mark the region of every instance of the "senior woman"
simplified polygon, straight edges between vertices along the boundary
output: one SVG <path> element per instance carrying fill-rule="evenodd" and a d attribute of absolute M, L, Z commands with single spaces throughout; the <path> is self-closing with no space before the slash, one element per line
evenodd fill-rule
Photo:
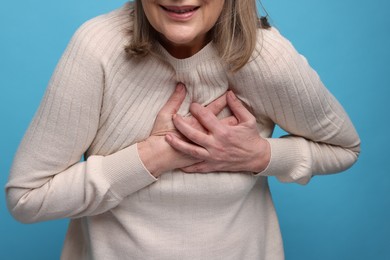
<path fill-rule="evenodd" d="M 255 0 L 137 0 L 109 13 L 90 20 L 77 31 L 58 65 L 42 102 L 17 152 L 6 189 L 9 209 L 16 218 L 25 223 L 61 218 L 71 218 L 61 259 L 266 259 L 275 260 L 284 258 L 282 240 L 267 181 L 267 176 L 276 176 L 280 181 L 306 184 L 314 174 L 327 174 L 345 170 L 356 161 L 359 151 L 359 139 L 351 122 L 341 106 L 327 90 L 305 60 L 277 30 L 261 24 L 257 18 Z M 290 134 L 282 138 L 270 138 L 276 123 Z M 86 161 L 79 162 L 85 154 Z"/>

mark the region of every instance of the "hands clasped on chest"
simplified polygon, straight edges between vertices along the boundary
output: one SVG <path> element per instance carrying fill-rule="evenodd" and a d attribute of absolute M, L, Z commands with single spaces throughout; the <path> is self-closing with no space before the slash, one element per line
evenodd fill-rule
<path fill-rule="evenodd" d="M 193 102 L 190 107 L 191 116 L 185 117 L 176 114 L 186 95 L 185 86 L 179 82 L 175 91 L 160 111 L 156 119 L 150 136 L 138 145 L 139 155 L 145 166 L 156 178 L 165 172 L 174 169 L 180 169 L 188 173 L 203 173 L 223 171 L 228 172 L 262 172 L 267 166 L 270 159 L 270 146 L 267 140 L 261 137 L 257 128 L 255 117 L 250 113 L 232 91 L 229 91 L 205 107 Z M 232 115 L 221 119 L 216 117 L 226 106 L 231 110 Z"/>

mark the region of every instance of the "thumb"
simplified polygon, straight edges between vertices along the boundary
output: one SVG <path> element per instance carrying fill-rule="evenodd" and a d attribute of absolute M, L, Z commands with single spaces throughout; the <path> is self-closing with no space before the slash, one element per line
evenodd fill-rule
<path fill-rule="evenodd" d="M 161 108 L 160 113 L 163 114 L 176 114 L 180 107 L 186 96 L 186 91 L 185 87 L 183 83 L 178 83 L 175 90 L 170 97 L 164 106 Z"/>

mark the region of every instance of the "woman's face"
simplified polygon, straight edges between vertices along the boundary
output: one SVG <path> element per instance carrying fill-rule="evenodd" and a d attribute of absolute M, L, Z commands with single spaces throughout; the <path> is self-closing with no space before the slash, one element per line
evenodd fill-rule
<path fill-rule="evenodd" d="M 206 45 L 208 41 L 207 37 L 207 33 L 215 24 L 221 13 L 225 0 L 141 0 L 146 17 L 155 30 L 159 32 L 161 36 L 161 43 L 168 51 L 172 55 L 177 58 L 186 58 L 191 56 L 197 52 Z"/>

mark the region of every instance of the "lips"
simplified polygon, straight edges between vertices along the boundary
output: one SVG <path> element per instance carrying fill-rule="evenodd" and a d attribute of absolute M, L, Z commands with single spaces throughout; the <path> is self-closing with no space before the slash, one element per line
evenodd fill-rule
<path fill-rule="evenodd" d="M 161 6 L 165 11 L 177 14 L 182 14 L 191 13 L 199 9 L 199 6 Z"/>

